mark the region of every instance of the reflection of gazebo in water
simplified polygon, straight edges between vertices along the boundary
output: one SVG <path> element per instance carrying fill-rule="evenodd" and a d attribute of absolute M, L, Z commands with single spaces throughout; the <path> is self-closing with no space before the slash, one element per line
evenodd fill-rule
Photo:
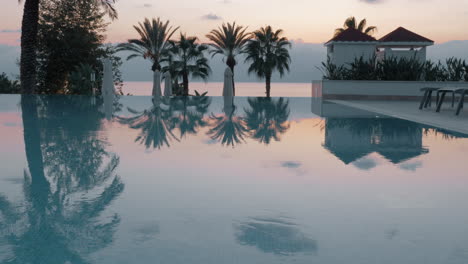
<path fill-rule="evenodd" d="M 371 153 L 377 152 L 393 163 L 397 164 L 430 152 L 422 146 L 423 128 L 418 124 L 403 120 L 384 118 L 355 118 L 351 119 L 341 118 L 327 118 L 325 126 L 325 140 L 324 147 L 345 163 L 349 164 Z"/>

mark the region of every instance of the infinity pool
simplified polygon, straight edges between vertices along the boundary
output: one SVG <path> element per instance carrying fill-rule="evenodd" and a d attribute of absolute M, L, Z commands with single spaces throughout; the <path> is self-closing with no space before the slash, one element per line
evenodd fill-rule
<path fill-rule="evenodd" d="M 110 106 L 97 99 L 78 96 L 17 96 L 0 95 L 0 263 L 74 264 L 79 263 L 111 264 L 126 263 L 298 263 L 415 264 L 468 263 L 468 136 L 410 122 L 351 109 L 329 112 L 321 117 L 313 113 L 314 101 L 309 98 L 246 98 L 196 97 L 153 100 L 149 97 L 120 97 Z"/>

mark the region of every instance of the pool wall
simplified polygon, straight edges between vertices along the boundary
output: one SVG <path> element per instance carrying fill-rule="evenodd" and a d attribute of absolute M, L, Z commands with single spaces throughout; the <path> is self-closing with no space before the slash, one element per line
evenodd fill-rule
<path fill-rule="evenodd" d="M 321 97 L 324 99 L 351 100 L 419 100 L 422 96 L 420 89 L 424 87 L 464 87 L 468 88 L 468 82 L 435 82 L 413 81 L 346 81 L 324 80 L 312 81 L 312 97 Z"/>

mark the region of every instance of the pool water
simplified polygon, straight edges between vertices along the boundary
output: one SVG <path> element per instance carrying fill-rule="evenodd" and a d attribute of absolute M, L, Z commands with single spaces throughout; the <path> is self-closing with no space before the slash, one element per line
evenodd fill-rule
<path fill-rule="evenodd" d="M 34 96 L 0 95 L 0 263 L 109 263 L 357 263 L 362 264 L 389 263 L 468 263 L 468 164 L 466 159 L 468 136 L 407 121 L 328 104 L 334 110 L 316 115 L 316 100 L 309 98 L 246 98 L 198 97 L 182 98 L 120 97 L 110 106 L 98 98 L 78 96 Z"/>

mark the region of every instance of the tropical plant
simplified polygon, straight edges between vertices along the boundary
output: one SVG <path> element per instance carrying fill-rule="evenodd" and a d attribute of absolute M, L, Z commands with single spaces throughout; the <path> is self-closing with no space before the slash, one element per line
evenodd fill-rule
<path fill-rule="evenodd" d="M 69 75 L 68 82 L 68 90 L 70 94 L 86 94 L 91 95 L 94 87 L 95 89 L 96 82 L 91 81 L 91 76 L 94 72 L 94 69 L 90 65 L 86 64 L 81 64 Z"/>
<path fill-rule="evenodd" d="M 424 80 L 427 81 L 446 81 L 448 77 L 447 74 L 447 70 L 444 66 L 440 61 L 437 64 L 429 60 L 425 62 L 424 67 Z"/>
<path fill-rule="evenodd" d="M 362 56 L 358 58 L 355 58 L 354 62 L 348 64 L 344 71 L 344 78 L 348 80 L 377 80 L 379 76 L 377 76 L 376 65 L 376 57 L 373 57 L 366 61 Z"/>
<path fill-rule="evenodd" d="M 328 57 L 326 62 L 322 62 L 320 67 L 315 67 L 318 69 L 322 72 L 324 81 L 325 80 L 344 80 L 345 78 L 345 70 L 344 66 L 338 66 L 332 62 L 330 58 Z"/>
<path fill-rule="evenodd" d="M 335 30 L 335 36 L 336 36 L 340 34 L 347 29 L 350 28 L 358 30 L 366 34 L 371 36 L 375 33 L 377 32 L 377 27 L 373 26 L 366 27 L 367 25 L 367 20 L 365 19 L 361 20 L 358 24 L 356 19 L 353 15 L 352 17 L 347 18 L 344 23 L 343 28 L 339 28 Z"/>
<path fill-rule="evenodd" d="M 145 18 L 144 22 L 134 26 L 135 31 L 136 30 L 140 37 L 139 39 L 129 39 L 127 43 L 118 44 L 118 51 L 130 51 L 132 54 L 127 57 L 127 60 L 138 57 L 151 60 L 153 64 L 152 71 L 161 70 L 161 65 L 162 55 L 168 52 L 168 49 L 171 47 L 170 40 L 173 35 L 180 27 L 173 28 L 170 24 L 170 21 L 163 22 L 158 18 L 153 18 L 152 20 Z"/>
<path fill-rule="evenodd" d="M 465 74 L 464 77 L 464 81 L 468 82 L 468 63 L 466 62 L 464 62 L 464 70 Z"/>
<path fill-rule="evenodd" d="M 447 69 L 446 67 L 447 73 L 447 80 L 450 81 L 461 81 L 465 79 L 465 71 L 466 63 L 464 60 L 451 57 L 453 58 L 448 58 L 446 61 Z"/>
<path fill-rule="evenodd" d="M 212 43 L 208 44 L 213 48 L 210 52 L 213 56 L 217 55 L 221 55 L 225 57 L 225 62 L 228 67 L 232 70 L 233 76 L 233 81 L 234 93 L 235 95 L 234 69 L 237 63 L 236 58 L 237 55 L 244 53 L 244 47 L 248 40 L 249 40 L 250 34 L 246 32 L 247 28 L 236 24 L 235 22 L 232 23 L 222 24 L 222 26 L 217 29 L 212 30 L 209 34 L 205 35 Z"/>
<path fill-rule="evenodd" d="M 291 44 L 286 37 L 281 36 L 283 32 L 281 29 L 274 31 L 271 26 L 266 26 L 252 33 L 252 38 L 246 43 L 245 52 L 247 55 L 245 61 L 251 63 L 248 69 L 248 74 L 255 73 L 258 78 L 264 78 L 266 83 L 266 96 L 270 97 L 272 75 L 274 71 L 278 71 L 281 78 L 287 70 L 289 73 L 289 65 L 291 61 L 288 48 L 290 48 Z"/>
<path fill-rule="evenodd" d="M 161 71 L 164 73 L 169 72 L 171 78 L 172 84 L 172 90 L 173 94 L 178 95 L 182 95 L 183 93 L 183 87 L 179 84 L 180 72 L 178 67 L 179 66 L 174 63 L 175 57 L 169 55 L 169 49 L 164 55 L 163 53 L 162 66 Z M 165 77 L 165 75 L 163 75 L 163 80 Z"/>
<path fill-rule="evenodd" d="M 273 140 L 280 141 L 280 136 L 288 131 L 290 127 L 288 120 L 290 112 L 289 107 L 289 102 L 283 98 L 276 99 L 266 98 L 249 98 L 248 103 L 250 108 L 245 110 L 245 117 L 246 127 L 250 133 L 252 138 L 267 145 Z"/>
<path fill-rule="evenodd" d="M 21 30 L 21 46 L 20 69 L 21 89 L 23 93 L 36 93 L 36 73 L 36 63 L 37 58 L 36 54 L 38 41 L 38 35 L 39 15 L 41 0 L 25 0 Z M 109 16 L 113 19 L 117 19 L 117 13 L 114 7 L 115 0 L 93 0 L 100 5 Z M 20 4 L 22 0 L 17 0 Z"/>
<path fill-rule="evenodd" d="M 406 59 L 408 58 L 402 58 L 390 57 L 382 60 L 377 63 L 377 73 L 379 77 L 378 80 L 391 81 L 418 81 L 422 80 L 423 73 L 424 67 L 424 63 L 422 63 L 418 60 L 414 58 Z"/>
<path fill-rule="evenodd" d="M 208 59 L 203 55 L 208 48 L 206 45 L 197 43 L 197 37 L 188 37 L 184 34 L 181 33 L 178 41 L 172 43 L 172 47 L 167 51 L 166 58 L 161 60 L 169 65 L 162 69 L 171 71 L 171 77 L 177 79 L 178 75 L 182 77 L 184 90 L 183 95 L 189 95 L 189 77 L 195 78 L 199 78 L 206 81 L 211 73 L 211 69 L 208 63 Z"/>
<path fill-rule="evenodd" d="M 0 94 L 12 94 L 19 93 L 21 92 L 20 85 L 18 81 L 11 81 L 5 73 L 1 73 L 3 74 L 0 74 Z"/>

